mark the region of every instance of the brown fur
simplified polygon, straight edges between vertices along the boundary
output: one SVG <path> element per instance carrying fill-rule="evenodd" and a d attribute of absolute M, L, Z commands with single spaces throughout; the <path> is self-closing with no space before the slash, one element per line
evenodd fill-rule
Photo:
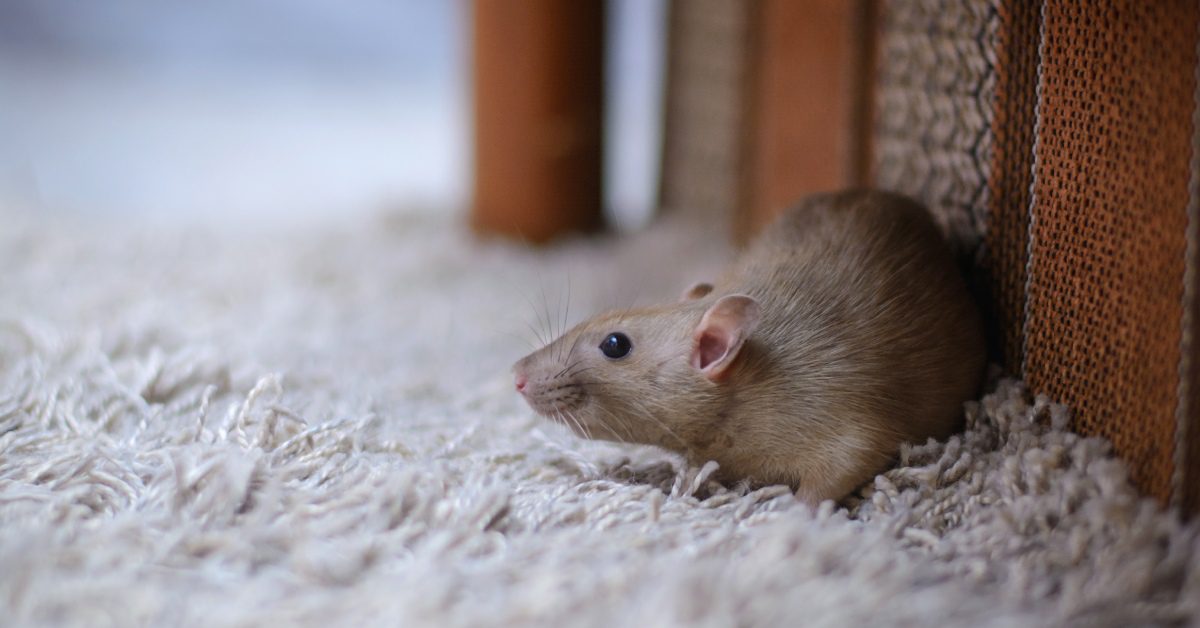
<path fill-rule="evenodd" d="M 891 463 L 901 443 L 945 438 L 959 427 L 963 401 L 976 394 L 985 362 L 980 317 L 942 237 L 925 210 L 910 199 L 874 191 L 852 191 L 811 197 L 778 219 L 708 292 L 692 289 L 681 303 L 600 315 L 579 325 L 514 366 L 519 377 L 529 380 L 523 394 L 538 413 L 560 419 L 587 437 L 657 445 L 686 454 L 692 462 L 718 461 L 722 479 L 789 484 L 808 501 L 842 497 Z M 762 317 L 720 381 L 712 381 L 690 363 L 696 327 L 716 300 L 730 294 L 747 294 L 759 303 Z M 634 348 L 624 360 L 609 360 L 596 348 L 610 332 L 627 333 Z"/>

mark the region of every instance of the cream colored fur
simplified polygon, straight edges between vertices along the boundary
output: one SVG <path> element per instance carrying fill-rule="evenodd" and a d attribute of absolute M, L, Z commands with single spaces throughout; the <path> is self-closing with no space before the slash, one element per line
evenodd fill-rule
<path fill-rule="evenodd" d="M 693 286 L 680 302 L 648 308 L 620 309 L 592 318 L 517 363 L 516 376 L 529 379 L 523 392 L 534 409 L 574 427 L 579 435 L 667 447 L 685 455 L 694 464 L 717 461 L 723 482 L 754 485 L 787 484 L 813 506 L 825 499 L 839 500 L 894 462 L 901 443 L 945 438 L 961 426 L 963 402 L 979 394 L 986 353 L 981 319 L 945 243 L 926 210 L 906 198 L 874 191 L 850 191 L 810 197 L 766 228 L 712 288 Z M 609 359 L 598 349 L 603 339 L 617 332 L 631 339 L 632 351 L 618 359 Z"/>

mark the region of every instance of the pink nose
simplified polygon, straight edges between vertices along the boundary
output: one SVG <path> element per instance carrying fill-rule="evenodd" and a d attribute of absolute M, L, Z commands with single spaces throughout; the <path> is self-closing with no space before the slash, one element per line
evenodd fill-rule
<path fill-rule="evenodd" d="M 515 378 L 515 387 L 518 392 L 523 392 L 527 384 L 527 377 L 522 374 L 518 374 Z"/>

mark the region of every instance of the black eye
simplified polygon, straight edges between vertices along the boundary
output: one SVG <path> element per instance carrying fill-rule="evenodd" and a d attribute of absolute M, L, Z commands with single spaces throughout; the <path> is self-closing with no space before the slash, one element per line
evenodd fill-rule
<path fill-rule="evenodd" d="M 607 357 L 611 359 L 619 359 L 625 357 L 630 352 L 632 345 L 629 338 L 624 333 L 616 332 L 608 335 L 602 342 L 599 347 L 602 353 Z"/>

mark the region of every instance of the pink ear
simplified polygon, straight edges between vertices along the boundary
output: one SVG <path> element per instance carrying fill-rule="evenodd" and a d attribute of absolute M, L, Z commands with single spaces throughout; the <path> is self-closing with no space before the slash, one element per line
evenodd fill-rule
<path fill-rule="evenodd" d="M 711 381 L 722 381 L 729 367 L 737 356 L 745 340 L 756 327 L 760 319 L 760 308 L 757 300 L 745 295 L 735 294 L 722 297 L 705 312 L 693 335 L 693 350 L 690 361 L 692 366 L 698 369 Z"/>

